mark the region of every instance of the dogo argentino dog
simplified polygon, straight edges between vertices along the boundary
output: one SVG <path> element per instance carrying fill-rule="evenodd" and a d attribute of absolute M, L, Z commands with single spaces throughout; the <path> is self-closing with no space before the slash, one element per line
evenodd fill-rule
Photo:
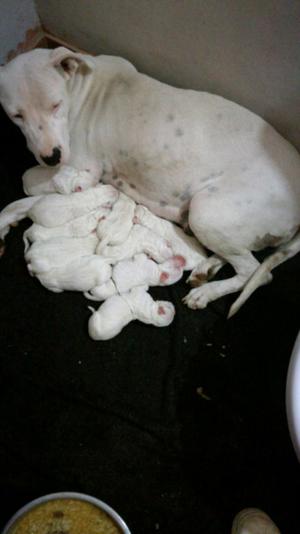
<path fill-rule="evenodd" d="M 74 172 L 73 190 L 78 191 L 94 185 L 100 181 L 112 184 L 137 202 L 146 206 L 155 214 L 180 224 L 188 223 L 193 233 L 206 248 L 214 253 L 216 264 L 229 262 L 235 270 L 235 275 L 227 280 L 208 282 L 215 260 L 203 261 L 189 277 L 196 287 L 183 299 L 190 308 L 204 308 L 210 302 L 224 295 L 245 289 L 229 313 L 234 313 L 255 288 L 271 279 L 271 269 L 300 251 L 300 157 L 296 150 L 262 119 L 244 108 L 221 97 L 202 92 L 174 88 L 138 72 L 134 66 L 122 58 L 107 56 L 93 57 L 60 47 L 54 50 L 38 49 L 19 56 L 0 69 L 0 100 L 8 115 L 23 131 L 30 149 L 40 165 L 28 171 L 23 177 L 25 190 L 29 193 L 40 184 L 49 183 L 49 190 L 64 190 L 64 174 Z M 269 246 L 278 248 L 261 266 L 252 253 Z"/>

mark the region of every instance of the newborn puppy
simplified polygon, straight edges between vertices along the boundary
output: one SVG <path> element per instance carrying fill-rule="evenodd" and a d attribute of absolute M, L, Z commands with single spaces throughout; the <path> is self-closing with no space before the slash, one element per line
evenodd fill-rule
<path fill-rule="evenodd" d="M 33 222 L 48 227 L 52 227 L 59 226 L 74 219 L 87 214 L 96 209 L 102 207 L 111 207 L 117 199 L 119 195 L 118 191 L 113 187 L 109 185 L 99 185 L 80 194 L 74 193 L 68 195 L 61 195 L 57 193 L 46 195 L 39 195 L 20 199 L 10 204 L 3 209 L 0 214 L 0 239 L 4 240 L 10 229 L 10 226 L 27 217 L 31 218 Z"/>
<path fill-rule="evenodd" d="M 90 337 L 95 340 L 105 340 L 110 339 L 118 335 L 125 326 L 133 320 L 137 320 L 160 327 L 167 326 L 172 322 L 175 312 L 174 306 L 170 302 L 160 301 L 155 302 L 147 292 L 145 288 L 140 287 L 133 289 L 129 292 L 122 295 L 115 295 L 107 299 L 96 312 L 92 307 L 88 307 L 93 313 L 90 318 L 88 324 L 88 329 Z"/>
<path fill-rule="evenodd" d="M 120 261 L 113 267 L 111 279 L 101 286 L 95 287 L 89 292 L 85 293 L 86 297 L 92 300 L 104 300 L 113 295 L 119 293 L 123 294 L 127 292 L 131 289 L 138 286 L 162 286 L 174 284 L 182 277 L 185 261 L 183 257 L 179 256 L 175 256 L 159 265 L 144 254 L 140 254 L 131 259 Z"/>
<path fill-rule="evenodd" d="M 35 241 L 25 255 L 25 259 L 28 264 L 28 269 L 31 274 L 40 274 L 65 265 L 75 259 L 85 256 L 89 256 L 94 254 L 98 239 L 95 234 L 91 234 L 88 236 L 79 238 L 63 237 L 56 237 L 43 241 Z"/>
<path fill-rule="evenodd" d="M 23 238 L 25 245 L 25 253 L 31 244 L 36 241 L 43 241 L 55 237 L 83 237 L 88 235 L 92 232 L 96 233 L 97 224 L 102 217 L 107 217 L 110 212 L 110 208 L 106 207 L 101 207 L 87 214 L 72 220 L 60 226 L 49 228 L 36 223 L 34 223 L 23 233 Z"/>
<path fill-rule="evenodd" d="M 218 271 L 225 265 L 226 261 L 214 254 L 208 258 L 203 248 L 200 244 L 198 240 L 185 234 L 182 229 L 175 224 L 170 222 L 155 215 L 145 207 L 141 205 L 137 205 L 135 212 L 134 220 L 158 233 L 167 239 L 171 244 L 175 254 L 181 254 L 186 260 L 185 270 L 192 270 L 192 272 L 186 281 L 194 286 L 199 286 L 215 276 Z"/>
<path fill-rule="evenodd" d="M 135 221 L 151 230 L 167 240 L 171 245 L 175 255 L 181 255 L 186 259 L 185 270 L 192 270 L 197 265 L 201 263 L 207 256 L 203 248 L 196 239 L 184 233 L 182 229 L 173 223 L 155 215 L 147 208 L 141 205 L 137 205 L 135 211 Z"/>
<path fill-rule="evenodd" d="M 170 285 L 175 283 L 182 277 L 185 260 L 182 256 L 174 256 L 168 260 L 160 264 L 158 264 L 149 258 L 144 254 L 140 254 L 129 260 L 125 260 L 118 263 L 114 266 L 112 273 L 112 278 L 119 293 L 124 293 L 136 286 L 155 286 Z"/>
<path fill-rule="evenodd" d="M 131 258 L 137 254 L 144 252 L 157 262 L 160 263 L 172 257 L 174 254 L 172 247 L 164 238 L 145 227 L 138 224 L 134 224 L 126 240 L 122 244 L 113 246 L 107 246 L 102 249 L 101 247 L 97 247 L 96 252 L 102 255 L 110 261 L 110 263 L 114 264 L 122 260 Z"/>
<path fill-rule="evenodd" d="M 115 245 L 123 243 L 127 238 L 133 226 L 133 218 L 136 205 L 134 201 L 122 193 L 119 193 L 119 197 L 114 204 L 110 213 L 99 221 L 97 227 L 97 234 L 100 242 L 97 248 L 97 253 L 100 254 L 103 249 L 108 245 Z"/>
<path fill-rule="evenodd" d="M 52 269 L 42 274 L 38 274 L 37 277 L 42 285 L 53 292 L 61 292 L 65 290 L 86 292 L 96 286 L 100 286 L 110 279 L 112 268 L 105 260 L 97 255 L 90 255 L 77 258 L 67 263 Z"/>
<path fill-rule="evenodd" d="M 37 196 L 35 197 L 30 197 L 21 199 L 11 203 L 2 210 L 0 214 L 0 237 L 3 241 L 10 230 L 10 226 L 15 224 L 28 216 L 28 213 L 33 206 L 41 199 L 44 197 L 40 196 Z"/>
<path fill-rule="evenodd" d="M 56 193 L 49 195 L 43 197 L 35 203 L 29 211 L 28 215 L 34 222 L 47 227 L 52 227 L 59 226 L 79 217 L 87 214 L 96 209 L 104 206 L 109 207 L 116 201 L 119 195 L 118 191 L 110 185 L 99 185 L 80 193 L 72 193 L 68 195 L 61 195 Z"/>
<path fill-rule="evenodd" d="M 54 173 L 52 168 L 44 166 L 42 174 L 40 166 L 37 166 L 26 171 L 22 178 L 23 182 L 23 190 L 28 195 L 37 195 L 53 193 L 69 194 L 70 193 L 83 191 L 96 185 L 99 180 L 99 176 L 93 176 L 89 169 L 79 171 L 73 167 L 67 165 L 63 165 Z"/>

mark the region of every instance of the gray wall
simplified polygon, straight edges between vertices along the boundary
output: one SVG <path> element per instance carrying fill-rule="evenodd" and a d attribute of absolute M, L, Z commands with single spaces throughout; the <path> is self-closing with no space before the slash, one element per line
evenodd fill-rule
<path fill-rule="evenodd" d="M 17 50 L 18 45 L 30 37 L 31 32 L 39 26 L 39 20 L 33 0 L 0 0 L 0 63 L 4 63 L 11 52 Z"/>
<path fill-rule="evenodd" d="M 265 117 L 300 148 L 300 0 L 295 0 L 35 0 L 42 22 L 47 30 L 71 43 L 92 53 L 109 53 L 121 55 L 129 59 L 142 71 L 162 80 L 178 86 L 207 90 L 227 97 L 249 108 Z"/>

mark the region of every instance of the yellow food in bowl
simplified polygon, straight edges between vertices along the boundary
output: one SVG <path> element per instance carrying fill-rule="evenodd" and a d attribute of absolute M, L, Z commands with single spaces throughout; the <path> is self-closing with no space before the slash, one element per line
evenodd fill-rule
<path fill-rule="evenodd" d="M 56 499 L 40 504 L 33 508 L 22 516 L 17 521 L 9 530 L 9 534 L 122 534 L 119 528 L 108 514 L 92 504 L 81 500 L 65 498 L 66 499 Z"/>

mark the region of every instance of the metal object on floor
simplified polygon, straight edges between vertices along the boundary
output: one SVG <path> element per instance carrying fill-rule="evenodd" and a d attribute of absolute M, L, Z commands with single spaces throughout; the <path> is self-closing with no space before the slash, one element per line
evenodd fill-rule
<path fill-rule="evenodd" d="M 67 499 L 72 500 L 76 500 L 90 504 L 106 513 L 116 526 L 121 534 L 131 534 L 129 529 L 124 521 L 114 509 L 102 501 L 89 495 L 75 492 L 59 492 L 42 496 L 28 503 L 23 507 L 17 511 L 5 526 L 1 534 L 10 534 L 13 528 L 21 518 L 38 506 L 45 504 L 51 501 L 57 501 Z"/>
<path fill-rule="evenodd" d="M 299 333 L 292 352 L 287 375 L 286 392 L 286 405 L 288 424 L 291 437 L 299 462 L 300 460 L 300 331 Z"/>

